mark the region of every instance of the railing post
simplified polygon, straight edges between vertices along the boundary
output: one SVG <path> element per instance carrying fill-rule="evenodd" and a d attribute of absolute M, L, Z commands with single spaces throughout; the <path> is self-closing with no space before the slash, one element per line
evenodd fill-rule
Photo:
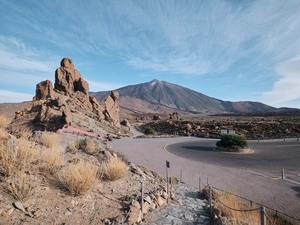
<path fill-rule="evenodd" d="M 168 197 L 169 193 L 169 180 L 168 167 L 166 167 L 166 171 L 167 181 L 167 203 L 169 203 L 169 195 Z"/>
<path fill-rule="evenodd" d="M 143 203 L 144 199 L 144 181 L 142 181 L 141 184 L 141 211 L 143 216 L 143 205 L 144 201 Z"/>
<path fill-rule="evenodd" d="M 261 218 L 261 225 L 266 225 L 265 211 L 265 207 L 261 206 L 260 210 Z"/>
<path fill-rule="evenodd" d="M 180 183 L 182 183 L 182 170 L 181 168 L 180 175 Z"/>
<path fill-rule="evenodd" d="M 284 179 L 285 179 L 284 168 L 281 168 L 281 178 Z"/>
<path fill-rule="evenodd" d="M 201 194 L 201 177 L 199 177 L 199 191 Z"/>
<path fill-rule="evenodd" d="M 212 215 L 212 193 L 211 186 L 209 186 L 209 205 L 211 213 Z"/>

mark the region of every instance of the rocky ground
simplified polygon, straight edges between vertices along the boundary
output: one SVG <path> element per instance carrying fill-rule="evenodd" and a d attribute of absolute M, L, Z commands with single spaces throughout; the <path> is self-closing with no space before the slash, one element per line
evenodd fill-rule
<path fill-rule="evenodd" d="M 148 126 L 152 127 L 156 131 L 158 135 L 169 135 L 192 136 L 219 138 L 221 137 L 221 130 L 227 131 L 234 130 L 236 134 L 244 135 L 248 139 L 268 139 L 291 138 L 296 138 L 300 137 L 300 115 L 296 114 L 297 115 L 292 115 L 248 116 L 201 116 L 185 117 L 178 120 L 170 119 L 148 120 L 144 121 L 144 124 L 140 127 L 143 131 Z"/>
<path fill-rule="evenodd" d="M 145 197 L 151 193 L 151 207 L 153 209 L 162 205 L 166 202 L 165 195 L 165 186 L 161 178 L 156 174 L 147 170 L 145 167 L 139 167 L 131 163 L 128 164 L 128 170 L 122 178 L 115 181 L 111 181 L 99 178 L 97 182 L 84 194 L 77 196 L 72 195 L 61 182 L 58 177 L 60 172 L 68 165 L 81 160 L 93 162 L 100 167 L 102 162 L 108 157 L 126 158 L 113 152 L 105 140 L 98 140 L 100 148 L 91 154 L 82 151 L 72 152 L 63 151 L 63 162 L 58 171 L 51 173 L 42 169 L 41 162 L 38 157 L 27 166 L 25 171 L 27 182 L 32 188 L 26 197 L 21 199 L 12 194 L 8 187 L 13 183 L 18 181 L 14 174 L 9 175 L 5 173 L 3 164 L 0 165 L 1 172 L 0 176 L 1 180 L 0 187 L 0 224 L 61 224 L 119 224 L 126 216 L 132 204 L 133 200 L 140 200 L 141 192 L 141 182 L 144 182 L 144 191 Z M 65 148 L 69 143 L 82 137 L 69 134 L 60 133 L 59 147 Z M 37 132 L 34 136 L 30 138 L 35 145 L 35 149 L 39 151 L 52 151 L 34 141 L 39 139 L 42 132 Z M 135 222 L 142 219 L 142 214 L 139 209 L 135 214 L 129 214 L 127 220 Z M 3 129 L 0 129 L 1 144 L 7 137 L 12 138 L 17 144 L 19 140 L 7 134 Z M 147 210 L 150 211 L 150 203 Z"/>

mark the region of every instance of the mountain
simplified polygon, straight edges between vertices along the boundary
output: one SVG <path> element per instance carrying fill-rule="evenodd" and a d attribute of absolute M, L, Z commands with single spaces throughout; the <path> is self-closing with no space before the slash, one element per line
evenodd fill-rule
<path fill-rule="evenodd" d="M 282 110 L 259 102 L 244 101 L 236 102 L 225 101 L 207 96 L 203 94 L 181 86 L 164 81 L 152 80 L 152 81 L 140 84 L 127 86 L 117 89 L 120 94 L 120 103 L 119 103 L 121 110 L 127 113 L 159 113 L 164 114 L 176 111 L 186 114 L 191 113 L 217 114 L 215 113 L 245 113 L 268 112 L 278 112 Z M 103 99 L 111 92 L 107 92 L 90 92 L 90 95 L 95 97 L 99 102 L 103 102 Z M 282 111 L 288 111 L 285 107 Z"/>

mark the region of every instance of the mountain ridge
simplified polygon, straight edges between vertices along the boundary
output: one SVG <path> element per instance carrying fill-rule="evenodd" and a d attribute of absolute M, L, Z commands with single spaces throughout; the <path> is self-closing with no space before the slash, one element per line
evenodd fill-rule
<path fill-rule="evenodd" d="M 192 113 L 193 114 L 205 114 L 228 113 L 245 113 L 268 112 L 275 112 L 300 110 L 292 108 L 276 108 L 259 102 L 249 101 L 237 101 L 239 102 L 224 101 L 216 98 L 210 97 L 206 95 L 176 84 L 171 83 L 155 79 L 151 81 L 139 84 L 126 86 L 116 89 L 120 94 L 120 108 L 127 113 L 160 113 L 164 114 L 176 111 L 186 114 Z M 105 91 L 98 92 L 90 92 L 90 95 L 94 96 L 97 100 L 101 102 L 109 92 Z"/>

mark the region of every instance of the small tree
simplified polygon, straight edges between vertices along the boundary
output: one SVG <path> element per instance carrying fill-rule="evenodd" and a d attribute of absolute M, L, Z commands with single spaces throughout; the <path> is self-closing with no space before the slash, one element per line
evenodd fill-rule
<path fill-rule="evenodd" d="M 221 140 L 216 143 L 217 146 L 219 147 L 223 147 L 237 150 L 237 151 L 245 148 L 249 146 L 248 145 L 246 138 L 244 136 L 229 134 L 224 134 L 223 136 L 222 134 Z"/>
<path fill-rule="evenodd" d="M 156 135 L 156 133 L 154 129 L 152 127 L 148 126 L 147 128 L 146 126 L 144 133 L 147 135 Z"/>

